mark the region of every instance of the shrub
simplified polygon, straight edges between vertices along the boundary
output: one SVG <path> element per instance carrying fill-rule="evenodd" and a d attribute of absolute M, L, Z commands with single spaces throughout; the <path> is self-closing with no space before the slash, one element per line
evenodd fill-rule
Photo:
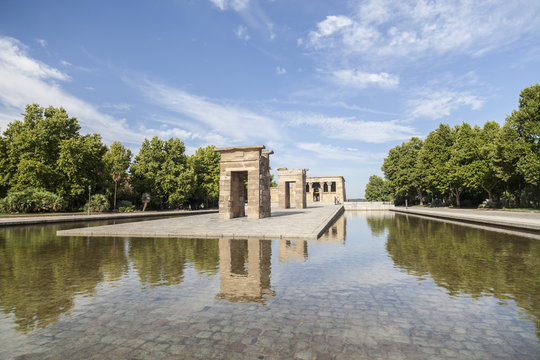
<path fill-rule="evenodd" d="M 63 207 L 63 201 L 61 197 L 51 192 L 41 189 L 29 188 L 21 191 L 9 191 L 6 197 L 0 200 L 0 211 L 8 213 L 20 213 L 43 212 L 53 212 L 60 211 Z"/>
<path fill-rule="evenodd" d="M 134 212 L 136 208 L 135 205 L 130 205 L 132 206 L 120 206 L 118 209 L 119 212 Z"/>
<path fill-rule="evenodd" d="M 96 194 L 91 197 L 90 202 L 85 204 L 84 209 L 86 212 L 90 207 L 90 212 L 102 212 L 106 211 L 110 209 L 110 205 L 106 195 L 100 194 Z"/>
<path fill-rule="evenodd" d="M 118 201 L 118 204 L 117 202 L 119 208 L 122 207 L 130 207 L 134 204 L 130 201 L 126 200 L 120 200 L 122 201 Z"/>

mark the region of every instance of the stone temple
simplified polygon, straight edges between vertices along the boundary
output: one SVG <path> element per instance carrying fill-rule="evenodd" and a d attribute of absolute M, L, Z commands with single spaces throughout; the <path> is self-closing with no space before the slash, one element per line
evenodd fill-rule
<path fill-rule="evenodd" d="M 258 219 L 271 216 L 269 156 L 274 152 L 271 150 L 265 150 L 265 145 L 218 148 L 214 151 L 221 153 L 220 172 L 219 219 L 228 219 L 245 216 L 245 203 L 247 199 L 247 217 L 250 219 Z M 245 187 L 247 180 L 247 192 Z"/>
<path fill-rule="evenodd" d="M 306 194 L 305 190 L 306 184 L 306 173 L 308 169 L 296 169 L 278 168 L 278 197 L 279 207 L 283 209 L 291 208 L 291 195 L 294 195 L 294 202 L 297 209 L 301 209 L 306 208 Z"/>
<path fill-rule="evenodd" d="M 259 219 L 271 216 L 271 202 L 278 202 L 280 208 L 285 209 L 290 208 L 293 202 L 298 210 L 306 207 L 308 203 L 341 203 L 346 201 L 345 186 L 345 181 L 342 176 L 326 177 L 306 177 L 307 169 L 298 169 L 278 168 L 278 177 L 279 187 L 270 189 L 270 161 L 269 156 L 273 154 L 273 150 L 266 150 L 264 145 L 245 146 L 218 148 L 214 150 L 221 154 L 220 169 L 219 219 L 229 219 L 246 216 L 250 219 Z"/>

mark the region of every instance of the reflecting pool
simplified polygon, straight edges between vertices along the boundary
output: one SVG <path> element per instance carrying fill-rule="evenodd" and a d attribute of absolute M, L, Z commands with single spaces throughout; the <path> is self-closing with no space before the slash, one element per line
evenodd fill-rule
<path fill-rule="evenodd" d="M 440 358 L 495 359 L 540 359 L 540 240 L 386 212 L 346 212 L 318 241 L 263 240 L 55 237 L 56 230 L 82 226 L 77 224 L 0 228 L 0 359 L 110 359 L 240 358 L 251 359 L 283 358 L 316 359 L 423 359 Z"/>

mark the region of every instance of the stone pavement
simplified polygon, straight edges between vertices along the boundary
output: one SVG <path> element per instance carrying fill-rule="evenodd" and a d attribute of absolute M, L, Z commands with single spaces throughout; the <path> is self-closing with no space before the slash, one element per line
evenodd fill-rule
<path fill-rule="evenodd" d="M 0 218 L 0 226 L 32 225 L 37 224 L 60 223 L 89 221 L 110 220 L 139 218 L 158 217 L 192 215 L 216 213 L 216 209 L 212 210 L 202 210 L 188 211 L 184 210 L 166 211 L 152 211 L 144 212 L 122 213 L 93 214 L 89 215 L 45 215 L 10 217 Z"/>
<path fill-rule="evenodd" d="M 332 204 L 309 205 L 306 209 L 272 209 L 272 217 L 260 219 L 249 219 L 245 217 L 230 219 L 219 219 L 217 213 L 194 216 L 122 224 L 65 230 L 58 231 L 57 236 L 71 236 L 158 237 L 203 238 L 236 238 L 279 239 L 283 238 L 290 239 L 316 239 L 343 213 L 344 209 L 341 205 L 337 206 Z"/>
<path fill-rule="evenodd" d="M 464 209 L 434 208 L 411 207 L 407 208 L 403 207 L 397 207 L 390 210 L 395 212 L 436 218 L 440 219 L 449 220 L 507 228 L 517 230 L 523 230 L 536 232 L 540 232 L 540 213 L 536 212 L 514 212 L 508 211 L 486 210 Z"/>

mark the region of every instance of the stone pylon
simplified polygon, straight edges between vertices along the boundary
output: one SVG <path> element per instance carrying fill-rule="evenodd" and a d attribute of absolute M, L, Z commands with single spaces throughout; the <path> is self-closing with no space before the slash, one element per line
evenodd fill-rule
<path fill-rule="evenodd" d="M 264 145 L 218 148 L 214 151 L 221 153 L 220 171 L 219 218 L 224 219 L 246 216 L 246 208 L 245 204 L 247 199 L 247 217 L 250 219 L 258 219 L 271 216 L 269 157 L 274 152 L 271 150 L 266 150 Z M 246 190 L 246 180 L 247 182 L 247 193 Z"/>

